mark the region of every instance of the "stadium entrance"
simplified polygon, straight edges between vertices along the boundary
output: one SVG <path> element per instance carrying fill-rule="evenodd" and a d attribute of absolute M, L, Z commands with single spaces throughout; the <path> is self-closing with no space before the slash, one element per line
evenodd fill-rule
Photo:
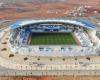
<path fill-rule="evenodd" d="M 64 26 L 61 24 L 40 24 L 41 27 L 43 27 L 44 31 L 49 32 L 58 32 L 59 31 L 61 26 Z"/>
<path fill-rule="evenodd" d="M 60 30 L 56 29 L 45 29 L 45 32 L 58 32 Z"/>

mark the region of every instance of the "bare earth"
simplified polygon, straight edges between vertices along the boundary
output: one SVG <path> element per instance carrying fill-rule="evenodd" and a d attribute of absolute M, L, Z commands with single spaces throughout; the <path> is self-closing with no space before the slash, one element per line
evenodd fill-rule
<path fill-rule="evenodd" d="M 100 80 L 100 76 L 41 76 L 43 77 L 39 76 L 35 76 L 31 77 L 32 76 L 28 77 L 0 77 L 0 80 Z"/>
<path fill-rule="evenodd" d="M 48 2 L 45 2 L 45 0 L 44 1 L 43 3 L 43 0 L 37 0 L 39 1 L 35 0 L 29 0 L 31 2 L 24 2 L 27 1 L 28 0 L 22 1 L 24 0 L 17 1 L 17 2 L 14 0 L 9 0 L 9 4 L 2 4 L 0 7 L 0 19 L 6 19 L 6 20 L 8 19 L 13 20 L 25 18 L 48 18 L 61 17 L 68 16 L 71 11 L 77 7 L 83 5 L 94 6 L 92 7 L 93 9 L 90 8 L 90 9 L 87 10 L 90 11 L 90 13 L 85 14 L 84 16 L 88 16 L 86 17 L 92 16 L 96 16 L 92 13 L 91 12 L 97 10 L 100 11 L 100 0 L 64 0 L 61 2 L 60 0 L 56 2 L 53 2 L 55 3 L 52 2 L 56 0 L 52 0 L 51 2 L 48 0 Z M 3 1 L 7 2 L 5 0 L 1 0 L 1 2 L 5 2 Z M 10 3 L 11 1 L 15 2 L 16 3 Z"/>

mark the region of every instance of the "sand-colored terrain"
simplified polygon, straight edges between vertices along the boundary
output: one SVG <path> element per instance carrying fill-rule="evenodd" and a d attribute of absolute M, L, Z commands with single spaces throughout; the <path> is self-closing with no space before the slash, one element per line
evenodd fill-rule
<path fill-rule="evenodd" d="M 74 11 L 72 10 L 82 5 L 92 6 L 93 9 L 89 9 L 86 11 L 91 11 L 84 15 L 85 16 L 96 16 L 92 13 L 90 13 L 96 10 L 99 10 L 100 12 L 100 0 L 71 0 L 67 1 L 69 0 L 64 0 L 63 2 L 49 3 L 50 2 L 46 3 L 32 2 L 26 2 L 28 3 L 24 2 L 19 2 L 19 4 L 17 0 L 17 4 L 15 1 L 15 3 L 3 4 L 0 6 L 0 19 L 8 19 L 13 20 L 25 18 L 49 18 L 60 17 L 69 16 L 70 12 Z"/>
<path fill-rule="evenodd" d="M 28 77 L 0 77 L 0 80 L 100 80 L 100 76 L 31 76 L 33 77 L 30 76 Z"/>
<path fill-rule="evenodd" d="M 22 5 L 20 4 L 12 4 L 7 7 L 9 8 L 1 8 L 0 13 L 0 19 L 13 19 L 28 18 L 42 18 L 40 17 L 45 18 L 51 17 L 49 18 L 55 17 L 59 17 L 67 15 L 69 11 L 75 7 L 76 5 L 71 4 L 73 5 L 67 5 L 63 3 L 58 3 L 54 4 L 56 3 L 48 4 L 41 4 L 27 3 L 23 3 Z"/>

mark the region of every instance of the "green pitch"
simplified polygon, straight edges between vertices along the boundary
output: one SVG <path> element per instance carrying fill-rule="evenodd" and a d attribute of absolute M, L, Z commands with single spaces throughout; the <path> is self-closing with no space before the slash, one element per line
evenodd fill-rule
<path fill-rule="evenodd" d="M 32 36 L 31 44 L 34 45 L 72 45 L 77 44 L 72 35 L 72 33 L 33 33 Z"/>

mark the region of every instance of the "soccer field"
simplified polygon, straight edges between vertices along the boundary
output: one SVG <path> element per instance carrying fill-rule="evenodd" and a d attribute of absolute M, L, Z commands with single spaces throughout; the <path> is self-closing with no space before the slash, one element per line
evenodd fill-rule
<path fill-rule="evenodd" d="M 72 45 L 77 44 L 72 35 L 72 33 L 33 33 L 32 35 L 31 44 L 34 45 Z"/>

